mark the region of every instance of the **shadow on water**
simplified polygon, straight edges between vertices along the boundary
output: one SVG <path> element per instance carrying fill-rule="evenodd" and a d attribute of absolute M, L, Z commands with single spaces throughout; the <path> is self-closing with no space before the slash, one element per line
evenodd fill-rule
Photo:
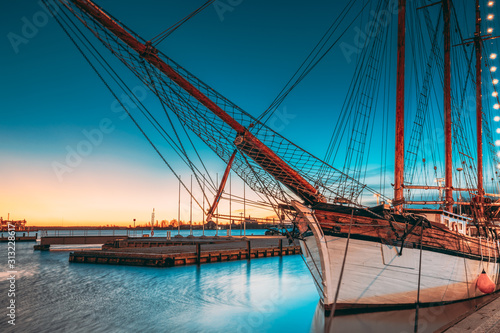
<path fill-rule="evenodd" d="M 388 333 L 411 333 L 415 332 L 415 309 L 408 309 L 402 310 L 342 315 L 338 315 L 334 317 L 330 327 L 330 332 L 326 332 L 325 324 L 330 318 L 325 318 L 323 307 L 320 301 L 317 306 L 311 327 L 311 333 L 355 332 Z M 423 308 L 419 308 L 418 327 L 417 332 L 421 333 L 428 332 L 434 332 L 453 321 L 459 317 L 477 308 L 478 305 L 488 300 L 487 298 L 481 298 L 452 304 Z"/>

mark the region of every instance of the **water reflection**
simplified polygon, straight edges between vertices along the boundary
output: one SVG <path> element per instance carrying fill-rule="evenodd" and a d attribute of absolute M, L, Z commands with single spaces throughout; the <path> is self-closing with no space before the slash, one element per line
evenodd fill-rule
<path fill-rule="evenodd" d="M 311 328 L 311 333 L 352 332 L 391 333 L 413 333 L 415 330 L 415 309 L 357 314 L 335 316 L 330 326 L 330 332 L 326 332 L 325 323 L 331 318 L 325 318 L 323 307 L 321 303 L 317 303 L 316 309 Z M 481 300 L 473 300 L 442 306 L 437 306 L 419 309 L 418 322 L 418 333 L 433 332 L 454 320 L 456 318 L 477 307 L 478 303 L 487 300 L 483 299 Z"/>

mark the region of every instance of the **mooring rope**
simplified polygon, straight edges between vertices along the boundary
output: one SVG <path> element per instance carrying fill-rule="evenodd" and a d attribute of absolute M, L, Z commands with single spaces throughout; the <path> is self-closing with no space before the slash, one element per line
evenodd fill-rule
<path fill-rule="evenodd" d="M 347 237 L 345 250 L 342 264 L 338 283 L 334 300 L 330 314 L 327 322 L 325 325 L 325 332 L 330 333 L 331 325 L 333 321 L 336 305 L 338 298 L 342 280 L 343 278 L 343 274 L 345 266 L 348 249 L 350 240 L 352 224 L 353 224 L 353 211 L 352 210 L 351 214 L 351 218 L 349 226 L 348 237 Z"/>
<path fill-rule="evenodd" d="M 420 246 L 419 265 L 418 286 L 417 293 L 416 310 L 415 315 L 414 332 L 417 333 L 418 331 L 418 323 L 419 307 L 420 299 L 421 279 L 422 259 L 422 251 L 423 235 L 424 229 L 422 224 L 421 229 Z"/>

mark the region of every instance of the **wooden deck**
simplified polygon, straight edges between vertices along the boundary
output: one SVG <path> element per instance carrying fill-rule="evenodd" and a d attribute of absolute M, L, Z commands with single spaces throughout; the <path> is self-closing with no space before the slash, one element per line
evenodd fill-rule
<path fill-rule="evenodd" d="M 269 257 L 300 254 L 301 252 L 300 245 L 288 244 L 288 240 L 284 237 L 264 236 L 256 236 L 246 239 L 221 237 L 216 239 L 208 238 L 195 238 L 169 241 L 164 239 L 139 239 L 117 240 L 103 246 L 103 250 L 95 251 L 75 251 L 70 253 L 69 261 L 73 263 L 85 263 L 142 266 L 159 267 L 168 267 L 238 260 L 246 260 Z"/>

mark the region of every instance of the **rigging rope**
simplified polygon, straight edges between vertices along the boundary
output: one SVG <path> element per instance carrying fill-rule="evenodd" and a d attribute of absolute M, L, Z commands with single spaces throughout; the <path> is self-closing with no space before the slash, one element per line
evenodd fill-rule
<path fill-rule="evenodd" d="M 63 30 L 67 35 L 75 46 L 98 76 L 103 83 L 130 118 L 156 152 L 189 194 L 193 197 L 192 193 L 182 181 L 170 164 L 145 132 L 136 119 L 132 115 L 129 110 L 104 78 L 73 37 L 68 30 L 71 30 L 75 36 L 77 38 L 83 43 L 82 39 L 76 33 L 62 17 L 59 18 L 55 16 L 54 17 Z M 113 79 L 119 86 L 120 84 L 117 79 L 123 83 L 127 90 L 131 91 L 106 61 L 88 40 L 78 27 L 75 26 L 78 31 L 99 56 L 103 59 L 102 63 L 97 56 L 85 45 L 85 46 L 90 52 L 96 60 Z M 43 4 L 53 13 L 53 9 L 46 3 Z M 194 199 L 197 205 L 201 208 L 203 208 L 195 197 Z M 63 10 L 64 14 L 68 20 L 74 24 L 69 18 Z M 111 69 L 112 73 L 103 64 L 103 62 Z M 116 77 L 111 76 L 115 73 Z M 67 30 L 64 24 L 68 27 Z M 137 98 L 134 94 L 133 97 Z M 141 105 L 143 104 L 139 101 Z M 130 99 L 130 95 L 128 95 Z"/>
<path fill-rule="evenodd" d="M 205 3 L 190 14 L 183 18 L 167 29 L 151 39 L 149 42 L 151 45 L 156 46 L 164 40 L 169 36 L 176 30 L 190 19 L 194 17 L 197 14 L 202 11 L 215 1 L 216 0 L 209 0 L 205 2 Z"/>
<path fill-rule="evenodd" d="M 347 4 L 313 49 L 285 85 L 277 96 L 270 105 L 256 120 L 264 124 L 268 121 L 277 109 L 290 93 L 318 64 L 325 57 L 344 35 L 361 14 L 370 1 L 367 1 L 358 14 L 354 18 L 344 31 L 340 35 L 322 54 L 321 52 L 325 47 L 354 5 L 358 0 L 352 1 L 347 3 Z"/>
<path fill-rule="evenodd" d="M 175 131 L 178 143 L 173 139 L 150 112 L 137 97 L 129 87 L 106 60 L 63 10 L 64 15 L 60 17 L 61 21 L 59 23 L 67 35 L 100 78 L 120 105 L 152 146 L 182 185 L 187 192 L 195 199 L 196 204 L 202 208 L 199 203 L 188 188 L 182 181 L 179 176 L 174 170 L 157 147 L 147 135 L 136 119 L 131 115 L 129 110 L 100 73 L 88 57 L 68 31 L 69 29 L 95 59 L 97 62 L 118 86 L 122 89 L 127 100 L 132 102 L 141 112 L 151 124 L 160 134 L 186 165 L 188 165 L 195 175 L 200 184 L 199 176 L 201 172 L 191 161 L 186 150 L 182 145 L 180 137 L 178 135 L 172 122 L 171 124 L 174 131 Z M 206 172 L 208 172 L 194 144 L 183 126 L 185 132 Z M 260 207 L 267 205 L 260 201 L 246 200 L 251 206 Z M 74 30 L 64 18 L 65 17 L 75 27 Z M 215 184 L 211 186 L 214 188 L 207 188 L 212 191 L 216 190 Z M 203 191 L 204 199 L 208 200 L 205 191 Z M 80 36 L 76 33 L 75 28 L 79 32 Z M 63 22 L 68 28 L 63 27 Z M 205 180 L 205 174 L 201 177 Z"/>

